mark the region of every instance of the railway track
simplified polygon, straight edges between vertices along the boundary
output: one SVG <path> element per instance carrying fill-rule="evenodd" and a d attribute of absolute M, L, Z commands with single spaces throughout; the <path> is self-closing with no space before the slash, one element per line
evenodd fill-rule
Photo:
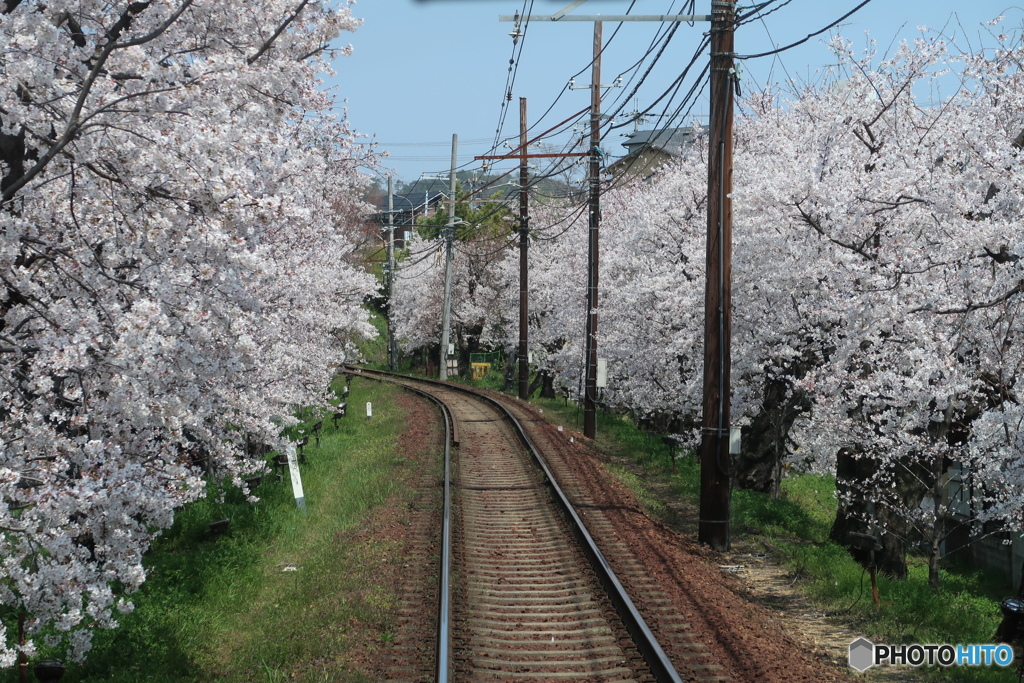
<path fill-rule="evenodd" d="M 454 449 L 450 461 L 450 497 L 446 496 L 445 530 L 439 543 L 442 564 L 438 624 L 439 638 L 433 667 L 437 681 L 678 681 L 682 680 L 628 592 L 555 479 L 566 475 L 555 475 L 514 413 L 499 402 L 465 387 L 356 369 L 363 376 L 400 383 L 442 405 Z M 649 613 L 675 641 L 686 624 L 675 624 L 653 589 L 623 551 L 613 544 L 612 553 L 641 597 Z M 676 656 L 689 656 L 697 645 L 673 643 L 669 649 Z M 598 510 L 584 510 L 589 524 L 606 532 Z M 396 668 L 389 680 L 423 680 L 403 676 Z M 720 680 L 709 665 L 702 680 Z"/>

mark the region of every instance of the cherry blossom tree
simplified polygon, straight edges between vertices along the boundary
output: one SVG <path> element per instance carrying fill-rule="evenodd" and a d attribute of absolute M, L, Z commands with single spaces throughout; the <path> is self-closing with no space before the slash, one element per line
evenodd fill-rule
<path fill-rule="evenodd" d="M 330 102 L 317 88 L 333 38 L 357 26 L 348 9 L 315 0 L 259 2 L 158 0 L 128 3 L 7 0 L 0 18 L 0 191 L 0 363 L 2 370 L 0 429 L 0 667 L 35 653 L 42 639 L 80 659 L 90 647 L 91 628 L 116 626 L 115 612 L 133 609 L 128 597 L 146 578 L 140 556 L 181 505 L 205 494 L 208 479 L 245 487 L 241 479 L 265 466 L 252 444 L 277 444 L 295 406 L 321 401 L 331 370 L 354 338 L 372 333 L 360 305 L 373 288 L 372 279 L 349 264 L 350 240 L 334 209 L 362 210 L 353 198 L 361 181 L 352 161 L 365 155 L 345 123 L 326 113 Z M 18 614 L 25 618 L 23 645 L 12 627 Z"/>
<path fill-rule="evenodd" d="M 817 289 L 792 292 L 794 307 L 813 321 L 820 364 L 800 382 L 814 396 L 812 442 L 820 451 L 836 453 L 842 509 L 833 530 L 834 539 L 847 544 L 849 531 L 876 531 L 883 534 L 882 567 L 897 575 L 905 574 L 903 547 L 921 537 L 930 546 L 932 584 L 938 586 L 938 562 L 951 510 L 941 502 L 948 469 L 955 461 L 981 482 L 999 480 L 1002 485 L 977 487 L 991 514 L 996 499 L 1019 507 L 1021 482 L 1005 482 L 1006 460 L 980 457 L 972 424 L 982 414 L 1005 403 L 1012 388 L 995 356 L 1013 354 L 1011 339 L 1020 279 L 1017 271 L 1015 218 L 1020 200 L 1018 151 L 1012 143 L 1022 124 L 1014 108 L 1018 78 L 1008 76 L 1006 58 L 967 57 L 960 89 L 941 102 L 918 103 L 914 94 L 954 61 L 942 40 L 921 38 L 872 68 L 868 58 L 855 62 L 844 42 L 834 46 L 851 75 L 840 87 L 805 94 L 764 121 L 792 143 L 771 178 L 760 177 L 743 191 L 748 197 L 760 196 L 761 213 L 802 245 L 816 241 L 830 272 L 816 273 Z M 786 267 L 807 268 L 794 259 Z"/>
<path fill-rule="evenodd" d="M 455 208 L 458 221 L 453 240 L 453 257 L 451 339 L 463 356 L 489 344 L 509 327 L 511 320 L 495 302 L 507 297 L 511 281 L 504 277 L 504 263 L 509 260 L 510 226 L 507 207 L 498 202 L 488 202 L 479 207 L 472 207 L 469 202 L 460 200 Z M 409 242 L 408 254 L 398 267 L 392 313 L 392 317 L 401 348 L 407 353 L 422 350 L 436 353 L 441 335 L 444 282 L 444 226 L 448 221 L 447 210 L 441 210 L 421 225 Z"/>

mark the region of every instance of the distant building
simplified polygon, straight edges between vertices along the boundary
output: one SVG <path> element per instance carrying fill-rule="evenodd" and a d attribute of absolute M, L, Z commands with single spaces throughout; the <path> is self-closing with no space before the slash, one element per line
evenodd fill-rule
<path fill-rule="evenodd" d="M 685 148 L 693 144 L 696 133 L 695 128 L 687 126 L 679 128 L 668 128 L 645 131 L 637 131 L 629 135 L 629 139 L 622 144 L 627 150 L 626 155 L 616 161 L 608 167 L 608 172 L 617 177 L 624 176 L 646 178 L 650 176 L 661 166 L 682 154 Z"/>
<path fill-rule="evenodd" d="M 423 174 L 415 181 L 403 187 L 401 192 L 395 194 L 393 198 L 396 248 L 403 248 L 406 240 L 419 219 L 432 217 L 440 210 L 446 210 L 446 204 L 449 200 L 450 183 L 449 176 Z M 474 209 L 490 201 L 517 201 L 519 190 L 517 183 L 518 175 L 514 178 L 483 174 L 475 171 L 462 171 L 456 173 L 460 196 L 467 191 L 475 193 L 469 203 Z M 565 184 L 553 179 L 542 179 L 534 185 L 533 195 L 545 199 L 553 197 L 566 196 L 568 189 Z M 377 212 L 374 221 L 381 226 L 388 225 L 388 197 L 384 192 L 375 201 Z"/>
<path fill-rule="evenodd" d="M 399 249 L 404 248 L 406 240 L 419 218 L 434 216 L 442 203 L 448 200 L 449 184 L 447 178 L 424 175 L 393 196 L 393 215 L 392 220 L 395 227 L 395 246 Z M 376 203 L 377 213 L 375 221 L 382 226 L 388 225 L 388 196 L 384 192 Z"/>

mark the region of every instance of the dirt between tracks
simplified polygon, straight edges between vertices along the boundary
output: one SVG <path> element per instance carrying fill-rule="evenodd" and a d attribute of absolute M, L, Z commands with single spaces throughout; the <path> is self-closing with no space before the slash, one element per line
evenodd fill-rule
<path fill-rule="evenodd" d="M 728 554 L 719 553 L 696 543 L 697 511 L 645 482 L 652 492 L 675 510 L 673 528 L 648 516 L 631 491 L 603 467 L 610 458 L 575 431 L 559 431 L 535 408 L 504 396 L 500 399 L 526 418 L 524 426 L 544 441 L 555 445 L 556 455 L 576 476 L 575 485 L 582 487 L 612 521 L 621 540 L 626 540 L 669 598 L 724 670 L 717 673 L 738 681 L 924 681 L 922 674 L 908 668 L 857 674 L 846 666 L 848 644 L 861 635 L 843 624 L 815 612 L 785 569 L 773 563 L 765 548 L 741 539 Z M 628 465 L 624 458 L 618 465 Z"/>

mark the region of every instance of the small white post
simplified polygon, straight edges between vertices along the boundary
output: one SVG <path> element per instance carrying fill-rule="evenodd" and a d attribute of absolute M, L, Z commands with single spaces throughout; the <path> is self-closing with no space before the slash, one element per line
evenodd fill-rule
<path fill-rule="evenodd" d="M 372 418 L 372 403 L 367 401 L 366 406 L 366 419 L 368 420 Z"/>
<path fill-rule="evenodd" d="M 297 506 L 304 512 L 306 512 L 306 508 L 300 472 L 296 455 L 296 450 L 294 444 L 288 444 L 287 449 L 287 457 L 289 470 L 293 491 Z"/>

